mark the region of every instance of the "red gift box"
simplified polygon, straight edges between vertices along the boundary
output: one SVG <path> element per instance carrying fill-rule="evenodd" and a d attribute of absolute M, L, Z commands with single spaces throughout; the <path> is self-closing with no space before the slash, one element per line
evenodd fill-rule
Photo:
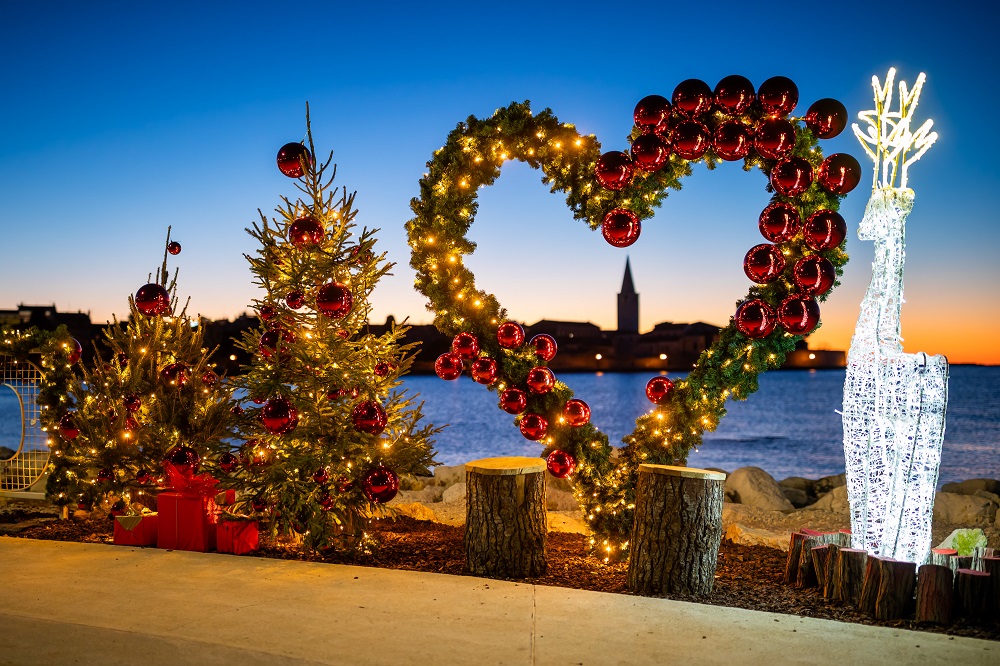
<path fill-rule="evenodd" d="M 205 552 L 216 548 L 216 519 L 218 510 L 212 496 L 187 495 L 180 492 L 166 491 L 160 493 L 157 498 L 158 512 L 160 517 L 157 544 L 159 548 Z"/>
<path fill-rule="evenodd" d="M 223 520 L 216 524 L 217 538 L 217 548 L 219 553 L 230 553 L 238 555 L 246 553 L 256 549 L 259 543 L 259 532 L 256 520 Z"/>
<path fill-rule="evenodd" d="M 141 515 L 120 515 L 115 518 L 113 543 L 117 545 L 138 546 L 156 546 L 158 539 L 158 514 L 152 513 Z"/>

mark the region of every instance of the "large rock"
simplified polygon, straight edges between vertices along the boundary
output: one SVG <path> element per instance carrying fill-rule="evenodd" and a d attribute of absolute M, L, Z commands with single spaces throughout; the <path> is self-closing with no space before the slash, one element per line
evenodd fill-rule
<path fill-rule="evenodd" d="M 810 504 L 812 499 L 806 491 L 796 488 L 788 487 L 784 486 L 780 486 L 783 494 L 795 508 L 801 508 Z"/>
<path fill-rule="evenodd" d="M 434 480 L 437 485 L 447 487 L 459 483 L 464 483 L 466 478 L 465 465 L 458 465 L 456 466 L 439 466 L 434 469 Z"/>
<path fill-rule="evenodd" d="M 441 486 L 435 486 L 431 485 L 419 490 L 400 490 L 399 495 L 401 501 L 412 502 L 420 502 L 426 504 L 438 502 L 442 501 L 442 496 L 446 489 Z"/>
<path fill-rule="evenodd" d="M 549 511 L 547 514 L 548 526 L 548 531 L 551 532 L 587 534 L 591 532 L 588 525 L 579 516 L 579 512 L 561 511 Z"/>
<path fill-rule="evenodd" d="M 410 517 L 417 520 L 430 521 L 436 521 L 436 517 L 434 511 L 425 505 L 418 502 L 412 502 L 408 503 L 394 504 L 391 507 L 400 515 Z"/>
<path fill-rule="evenodd" d="M 568 511 L 579 510 L 580 506 L 576 499 L 572 493 L 549 487 L 546 491 L 546 506 L 549 511 Z"/>
<path fill-rule="evenodd" d="M 979 491 L 984 491 L 995 494 L 1000 495 L 1000 481 L 992 479 L 980 478 L 963 481 L 944 484 L 941 489 L 941 492 L 968 495 L 974 495 Z"/>
<path fill-rule="evenodd" d="M 823 477 L 815 481 L 814 486 L 814 492 L 818 497 L 835 489 L 846 485 L 846 473 L 841 473 L 841 474 Z"/>
<path fill-rule="evenodd" d="M 850 515 L 850 508 L 848 498 L 848 494 L 846 486 L 839 486 L 828 492 L 807 508 L 813 510 L 821 510 L 843 515 Z"/>
<path fill-rule="evenodd" d="M 782 488 L 790 488 L 802 491 L 809 495 L 814 494 L 815 481 L 802 477 L 789 477 L 780 481 L 779 484 Z"/>
<path fill-rule="evenodd" d="M 545 474 L 546 491 L 547 493 L 555 490 L 572 493 L 574 486 L 573 477 L 571 476 L 567 478 L 558 478 L 550 474 Z"/>
<path fill-rule="evenodd" d="M 418 491 L 423 489 L 429 485 L 433 485 L 435 481 L 433 477 L 425 477 L 415 476 L 407 474 L 400 475 L 399 484 L 400 490 L 411 490 Z"/>
<path fill-rule="evenodd" d="M 462 502 L 464 503 L 466 495 L 466 482 L 461 482 L 447 487 L 442 494 L 441 501 L 447 503 L 458 502 Z"/>
<path fill-rule="evenodd" d="M 760 528 L 749 527 L 738 523 L 733 523 L 726 526 L 724 538 L 738 544 L 751 546 L 760 545 L 781 550 L 788 552 L 790 537 L 787 531 L 773 531 Z"/>
<path fill-rule="evenodd" d="M 735 470 L 725 481 L 725 492 L 734 502 L 767 510 L 790 511 L 795 508 L 784 495 L 779 485 L 768 473 L 758 467 L 746 467 Z"/>
<path fill-rule="evenodd" d="M 938 492 L 935 497 L 933 517 L 934 521 L 954 525 L 960 525 L 966 527 L 987 526 L 996 521 L 998 505 L 995 501 L 987 497 L 946 492 Z"/>

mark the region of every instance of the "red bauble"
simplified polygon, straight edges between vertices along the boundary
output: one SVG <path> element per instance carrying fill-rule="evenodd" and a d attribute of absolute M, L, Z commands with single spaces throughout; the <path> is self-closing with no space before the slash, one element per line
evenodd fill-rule
<path fill-rule="evenodd" d="M 803 257 L 796 262 L 793 273 L 793 279 L 796 286 L 801 293 L 813 296 L 823 295 L 831 289 L 836 279 L 836 272 L 832 263 L 827 259 L 818 255 Z"/>
<path fill-rule="evenodd" d="M 369 501 L 376 504 L 389 502 L 397 495 L 399 487 L 399 477 L 395 472 L 381 465 L 380 465 L 366 472 L 362 478 L 362 492 Z"/>
<path fill-rule="evenodd" d="M 546 394 L 554 388 L 555 384 L 555 377 L 553 372 L 547 367 L 542 366 L 533 368 L 528 372 L 525 382 L 528 387 L 530 392 L 536 394 Z"/>
<path fill-rule="evenodd" d="M 812 183 L 813 174 L 811 164 L 803 158 L 796 157 L 782 159 L 772 170 L 770 176 L 771 185 L 779 194 L 790 197 L 794 197 L 806 191 Z"/>
<path fill-rule="evenodd" d="M 509 388 L 502 391 L 499 396 L 499 405 L 502 410 L 510 414 L 520 414 L 527 408 L 527 395 L 523 390 L 516 388 Z"/>
<path fill-rule="evenodd" d="M 152 481 L 152 477 L 151 473 L 147 470 L 143 469 L 139 469 L 136 474 L 135 479 L 136 482 L 141 485 L 146 485 Z"/>
<path fill-rule="evenodd" d="M 674 152 L 679 156 L 688 160 L 694 160 L 702 157 L 711 144 L 712 136 L 706 125 L 696 120 L 684 120 L 677 124 L 671 135 L 671 142 Z"/>
<path fill-rule="evenodd" d="M 297 310 L 304 306 L 305 302 L 305 295 L 300 291 L 292 291 L 287 294 L 285 300 L 287 306 L 293 310 Z"/>
<path fill-rule="evenodd" d="M 380 377 L 385 377 L 391 372 L 392 368 L 391 364 L 384 362 L 378 362 L 374 367 L 373 372 L 375 376 Z"/>
<path fill-rule="evenodd" d="M 136 293 L 134 299 L 136 308 L 143 314 L 149 316 L 157 316 L 171 313 L 170 298 L 168 291 L 161 285 L 154 283 L 150 283 L 139 288 Z"/>
<path fill-rule="evenodd" d="M 635 125 L 645 129 L 651 129 L 663 122 L 669 117 L 671 110 L 670 102 L 662 96 L 658 95 L 650 95 L 643 98 L 636 104 L 633 115 Z"/>
<path fill-rule="evenodd" d="M 549 472 L 556 478 L 567 478 L 574 472 L 576 465 L 576 459 L 570 454 L 561 450 L 553 450 L 546 459 L 546 465 Z"/>
<path fill-rule="evenodd" d="M 796 84 L 785 76 L 776 76 L 766 80 L 760 87 L 757 94 L 761 107 L 765 114 L 777 117 L 787 116 L 795 107 L 798 101 L 799 94 Z"/>
<path fill-rule="evenodd" d="M 331 494 L 327 490 L 318 494 L 317 501 L 323 509 L 325 511 L 329 511 L 333 509 L 335 505 L 335 500 Z"/>
<path fill-rule="evenodd" d="M 794 126 L 787 120 L 780 118 L 769 118 L 760 122 L 754 136 L 754 147 L 760 155 L 767 159 L 777 160 L 788 156 L 794 148 L 796 139 Z"/>
<path fill-rule="evenodd" d="M 204 386 L 211 387 L 215 385 L 218 381 L 218 376 L 213 370 L 209 370 L 202 374 L 201 380 Z"/>
<path fill-rule="evenodd" d="M 818 324 L 820 315 L 820 307 L 813 297 L 794 294 L 785 298 L 781 303 L 778 309 L 778 320 L 780 324 L 786 331 L 795 335 L 805 335 L 811 332 Z"/>
<path fill-rule="evenodd" d="M 75 440 L 79 435 L 80 431 L 75 419 L 76 412 L 68 412 L 61 417 L 58 426 L 59 432 L 61 437 L 66 440 Z"/>
<path fill-rule="evenodd" d="M 811 249 L 818 251 L 831 249 L 839 246 L 846 239 L 847 227 L 845 220 L 838 212 L 829 210 L 820 210 L 810 215 L 803 229 L 804 240 Z"/>
<path fill-rule="evenodd" d="M 502 348 L 509 349 L 513 349 L 523 345 L 525 338 L 524 328 L 519 323 L 508 321 L 499 325 L 497 331 L 497 339 L 498 343 Z"/>
<path fill-rule="evenodd" d="M 793 238 L 797 233 L 801 222 L 798 210 L 791 203 L 778 202 L 768 205 L 759 217 L 759 230 L 766 239 L 776 243 L 783 243 Z"/>
<path fill-rule="evenodd" d="M 620 190 L 627 186 L 631 183 L 634 172 L 634 166 L 628 154 L 618 151 L 611 151 L 603 154 L 595 165 L 595 177 L 604 188 L 612 190 Z"/>
<path fill-rule="evenodd" d="M 198 473 L 200 466 L 200 456 L 197 451 L 190 447 L 182 445 L 173 448 L 166 455 L 165 461 L 171 464 L 180 472 L 188 478 Z"/>
<path fill-rule="evenodd" d="M 353 304 L 353 295 L 347 286 L 338 282 L 332 282 L 323 285 L 318 291 L 316 297 L 316 308 L 324 315 L 330 318 L 337 319 L 343 318 L 351 311 Z"/>
<path fill-rule="evenodd" d="M 189 370 L 187 366 L 181 363 L 174 363 L 166 365 L 160 372 L 160 378 L 163 383 L 169 387 L 180 389 L 179 388 L 186 384 L 189 378 Z"/>
<path fill-rule="evenodd" d="M 548 421 L 543 417 L 534 413 L 528 413 L 521 418 L 519 426 L 520 431 L 525 438 L 534 441 L 540 440 L 546 436 L 548 427 Z"/>
<path fill-rule="evenodd" d="M 310 216 L 303 216 L 295 220 L 288 228 L 288 236 L 289 240 L 295 247 L 300 249 L 321 243 L 325 235 L 322 224 L 314 217 Z"/>
<path fill-rule="evenodd" d="M 496 361 L 488 357 L 480 357 L 473 361 L 470 368 L 470 373 L 474 381 L 487 386 L 496 380 L 498 369 Z"/>
<path fill-rule="evenodd" d="M 340 493 L 345 493 L 352 489 L 354 485 L 351 479 L 345 476 L 339 476 L 335 482 L 337 491 Z"/>
<path fill-rule="evenodd" d="M 167 246 L 167 251 L 172 255 L 177 255 L 181 253 L 182 248 L 180 243 L 175 241 L 171 241 Z"/>
<path fill-rule="evenodd" d="M 584 401 L 579 399 L 574 398 L 567 401 L 563 409 L 563 415 L 566 421 L 570 426 L 577 427 L 585 425 L 590 421 L 591 411 L 588 404 Z"/>
<path fill-rule="evenodd" d="M 779 248 L 771 244 L 760 244 L 750 249 L 747 253 L 743 263 L 744 271 L 750 280 L 759 284 L 766 284 L 774 281 L 780 276 L 785 267 L 785 259 Z"/>
<path fill-rule="evenodd" d="M 69 352 L 67 360 L 69 364 L 74 364 L 81 359 L 83 351 L 82 345 L 75 338 L 71 338 L 69 342 L 68 341 Z"/>
<path fill-rule="evenodd" d="M 253 396 L 250 399 L 254 404 L 258 405 L 262 405 L 266 403 L 267 399 L 262 396 Z"/>
<path fill-rule="evenodd" d="M 458 355 L 451 353 L 446 353 L 439 356 L 436 360 L 434 365 L 435 373 L 440 378 L 444 380 L 455 380 L 462 374 L 464 367 L 462 359 Z"/>
<path fill-rule="evenodd" d="M 230 410 L 231 414 L 236 416 L 240 416 L 244 414 L 244 410 L 242 406 L 238 404 L 234 404 Z"/>
<path fill-rule="evenodd" d="M 670 145 L 660 136 L 654 133 L 640 135 L 633 141 L 630 153 L 635 166 L 643 171 L 654 172 L 661 168 L 667 163 L 670 153 Z"/>
<path fill-rule="evenodd" d="M 755 92 L 752 82 L 745 77 L 738 75 L 730 75 L 719 81 L 714 91 L 714 101 L 717 108 L 727 114 L 732 115 L 738 115 L 744 113 L 752 104 L 755 99 Z"/>
<path fill-rule="evenodd" d="M 673 92 L 672 99 L 673 107 L 679 114 L 688 118 L 695 118 L 708 112 L 711 108 L 713 100 L 713 93 L 708 84 L 699 79 L 688 79 L 679 83 Z"/>
<path fill-rule="evenodd" d="M 536 356 L 547 362 L 551 361 L 556 356 L 557 350 L 557 344 L 555 340 L 552 336 L 545 334 L 539 334 L 534 336 L 529 342 L 530 346 L 534 347 Z"/>
<path fill-rule="evenodd" d="M 809 107 L 804 122 L 817 138 L 826 139 L 837 137 L 845 128 L 848 121 L 848 113 L 846 108 L 840 101 L 830 98 L 824 98 L 815 102 Z"/>
<path fill-rule="evenodd" d="M 237 456 L 228 451 L 221 454 L 218 460 L 218 463 L 221 470 L 226 473 L 231 473 L 236 470 L 239 464 L 239 460 Z"/>
<path fill-rule="evenodd" d="M 666 377 L 662 376 L 657 376 L 650 379 L 647 383 L 645 389 L 646 398 L 655 405 L 663 405 L 667 404 L 674 389 L 674 383 Z"/>
<path fill-rule="evenodd" d="M 281 349 L 279 360 L 283 362 L 287 361 L 291 356 L 289 349 L 290 345 L 295 342 L 295 335 L 291 331 L 282 329 L 271 329 L 262 334 L 259 341 L 258 349 L 262 356 L 267 359 L 273 359 L 278 354 L 279 340 Z"/>
<path fill-rule="evenodd" d="M 461 332 L 455 336 L 452 342 L 451 349 L 452 353 L 464 360 L 470 360 L 474 358 L 478 355 L 479 349 L 478 339 L 473 334 L 466 332 Z"/>
<path fill-rule="evenodd" d="M 716 155 L 725 160 L 732 161 L 743 159 L 749 152 L 753 142 L 751 132 L 744 124 L 736 120 L 729 120 L 717 126 L 713 138 L 713 147 Z"/>
<path fill-rule="evenodd" d="M 112 468 L 101 468 L 97 474 L 96 481 L 103 483 L 112 481 L 114 478 L 114 474 Z"/>
<path fill-rule="evenodd" d="M 751 299 L 740 305 L 734 317 L 737 328 L 744 335 L 751 338 L 763 338 L 770 334 L 774 329 L 777 322 L 777 317 L 773 308 L 767 303 L 760 299 Z"/>
<path fill-rule="evenodd" d="M 265 429 L 272 434 L 286 434 L 292 432 L 298 425 L 298 411 L 285 397 L 276 397 L 268 400 L 261 409 L 260 414 L 261 421 Z"/>
<path fill-rule="evenodd" d="M 128 364 L 129 358 L 127 354 L 123 353 L 119 353 L 117 357 L 119 364 L 122 368 L 126 367 Z"/>
<path fill-rule="evenodd" d="M 263 512 L 268 508 L 268 504 L 263 498 L 259 497 L 255 497 L 251 502 L 251 507 L 253 511 L 259 513 Z"/>
<path fill-rule="evenodd" d="M 326 484 L 329 480 L 329 474 L 328 470 L 324 467 L 320 467 L 313 473 L 312 478 L 316 483 L 321 485 Z"/>
<path fill-rule="evenodd" d="M 140 424 L 135 418 L 131 416 L 127 416 L 124 421 L 123 428 L 126 433 L 130 433 L 134 432 L 140 428 Z"/>
<path fill-rule="evenodd" d="M 366 434 L 375 435 L 381 434 L 387 426 L 388 418 L 383 406 L 378 402 L 371 400 L 366 400 L 357 404 L 352 411 L 352 421 L 355 429 Z"/>
<path fill-rule="evenodd" d="M 277 310 L 273 307 L 269 305 L 262 305 L 258 310 L 259 316 L 262 321 L 269 322 L 277 317 Z"/>
<path fill-rule="evenodd" d="M 831 193 L 838 194 L 846 194 L 851 191 L 860 183 L 862 172 L 860 163 L 852 155 L 844 153 L 836 153 L 826 158 L 820 167 L 818 179 L 821 186 Z"/>
<path fill-rule="evenodd" d="M 287 143 L 278 151 L 276 159 L 279 170 L 285 175 L 291 178 L 300 178 L 304 175 L 303 165 L 307 163 L 314 164 L 312 157 L 308 149 L 300 143 Z"/>
<path fill-rule="evenodd" d="M 139 396 L 135 394 L 128 394 L 123 400 L 123 405 L 128 412 L 133 413 L 137 412 L 141 407 L 141 400 Z"/>
<path fill-rule="evenodd" d="M 601 228 L 602 234 L 608 243 L 616 247 L 627 247 L 633 244 L 639 237 L 641 230 L 641 224 L 638 216 L 629 210 L 615 207 L 604 216 Z"/>

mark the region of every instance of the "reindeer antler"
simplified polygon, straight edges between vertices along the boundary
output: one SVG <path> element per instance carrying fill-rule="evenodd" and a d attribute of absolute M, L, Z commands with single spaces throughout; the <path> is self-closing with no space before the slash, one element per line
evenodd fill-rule
<path fill-rule="evenodd" d="M 930 132 L 934 122 L 929 119 L 914 133 L 910 129 L 912 120 L 926 76 L 920 73 L 912 90 L 908 89 L 905 81 L 899 81 L 899 111 L 889 111 L 892 102 L 895 68 L 889 68 L 884 86 L 879 83 L 877 76 L 872 77 L 876 109 L 859 113 L 859 119 L 868 123 L 868 132 L 864 133 L 857 123 L 853 124 L 853 130 L 867 154 L 872 158 L 875 166 L 873 177 L 873 189 L 893 186 L 898 172 L 901 177 L 899 188 L 906 188 L 908 167 L 922 156 L 938 138 L 937 132 Z M 916 151 L 908 156 L 908 151 Z"/>

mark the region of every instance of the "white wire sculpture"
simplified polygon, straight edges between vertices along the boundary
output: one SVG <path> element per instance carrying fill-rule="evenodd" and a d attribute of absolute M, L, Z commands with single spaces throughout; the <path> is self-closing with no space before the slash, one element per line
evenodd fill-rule
<path fill-rule="evenodd" d="M 876 110 L 861 112 L 858 117 L 869 124 L 866 134 L 854 123 L 853 131 L 874 163 L 873 191 L 859 228 L 859 238 L 876 242 L 871 280 L 864 298 L 848 356 L 843 405 L 844 443 L 847 481 L 852 523 L 852 546 L 876 554 L 922 564 L 928 557 L 931 544 L 931 522 L 945 426 L 949 366 L 945 356 L 903 353 L 899 314 L 903 303 L 904 227 L 914 201 L 914 191 L 906 187 L 908 167 L 922 156 L 937 139 L 930 119 L 914 132 L 910 125 L 926 75 L 920 74 L 911 92 L 904 81 L 899 83 L 899 111 L 891 111 L 895 70 L 890 68 L 883 87 L 873 76 Z"/>

